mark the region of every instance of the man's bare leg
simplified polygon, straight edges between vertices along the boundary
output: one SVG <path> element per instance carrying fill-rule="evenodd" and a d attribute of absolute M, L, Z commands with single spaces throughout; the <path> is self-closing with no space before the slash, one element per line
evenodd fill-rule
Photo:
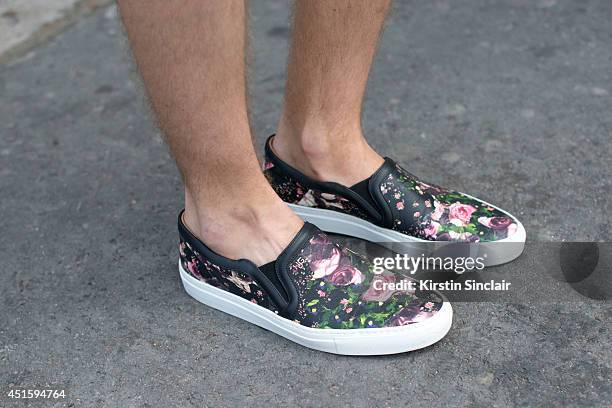
<path fill-rule="evenodd" d="M 246 28 L 246 12 L 244 0 L 150 0 L 145 2 L 120 0 L 119 6 L 135 58 L 158 121 L 176 160 L 185 182 L 185 222 L 195 234 L 214 250 L 230 259 L 247 258 L 259 265 L 275 260 L 301 227 L 302 222 L 276 195 L 262 174 L 252 145 L 247 113 L 245 64 Z"/>
<path fill-rule="evenodd" d="M 386 15 L 390 7 L 391 0 L 354 1 L 344 0 L 331 1 L 319 0 L 295 1 L 293 33 L 288 70 L 283 112 L 273 146 L 279 156 L 309 176 L 321 181 L 333 181 L 350 186 L 370 176 L 383 163 L 383 159 L 368 144 L 363 135 L 361 127 L 361 108 L 369 72 Z"/>

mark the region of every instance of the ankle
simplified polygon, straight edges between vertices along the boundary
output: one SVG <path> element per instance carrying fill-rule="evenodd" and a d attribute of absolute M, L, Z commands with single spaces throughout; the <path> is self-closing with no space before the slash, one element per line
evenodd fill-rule
<path fill-rule="evenodd" d="M 300 129 L 296 129 L 286 125 L 285 121 L 281 121 L 276 135 L 273 141 L 273 149 L 280 158 L 310 177 L 319 181 L 332 181 L 349 186 L 367 178 L 383 164 L 383 158 L 375 152 L 367 142 L 362 133 L 360 126 L 346 126 L 341 129 L 332 129 L 318 124 L 305 126 Z"/>
<path fill-rule="evenodd" d="M 270 200 L 256 202 L 242 199 L 240 206 L 227 205 L 223 206 L 201 205 L 191 198 L 187 198 L 190 194 L 186 191 L 186 201 L 184 217 L 185 224 L 199 239 L 216 252 L 231 259 L 249 259 L 257 265 L 261 265 L 275 260 L 298 232 L 303 223 L 277 196 Z"/>

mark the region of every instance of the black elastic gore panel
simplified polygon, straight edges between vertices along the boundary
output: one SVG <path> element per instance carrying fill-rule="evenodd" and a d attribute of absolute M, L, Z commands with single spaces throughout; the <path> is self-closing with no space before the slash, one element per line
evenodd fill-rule
<path fill-rule="evenodd" d="M 281 293 L 284 293 L 283 287 L 276 273 L 276 261 L 272 261 L 259 267 L 259 270 L 278 288 Z"/>
<path fill-rule="evenodd" d="M 369 191 L 369 184 L 370 178 L 365 179 L 349 188 L 356 193 L 370 204 L 374 208 L 378 208 L 374 200 Z"/>

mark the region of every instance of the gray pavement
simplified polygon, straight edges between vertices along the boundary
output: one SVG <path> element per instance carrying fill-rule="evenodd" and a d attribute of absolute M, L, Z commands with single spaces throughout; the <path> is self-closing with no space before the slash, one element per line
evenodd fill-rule
<path fill-rule="evenodd" d="M 0 406 L 11 406 L 5 395 L 10 388 L 64 387 L 69 394 L 65 401 L 21 402 L 21 406 L 185 407 L 190 406 L 390 406 L 425 405 L 456 406 L 612 406 L 611 303 L 592 300 L 456 303 L 454 327 L 444 340 L 427 349 L 399 356 L 358 358 L 329 355 L 305 349 L 268 332 L 195 302 L 184 293 L 178 281 L 175 218 L 182 202 L 178 173 L 150 118 L 115 14 L 108 9 L 96 12 L 45 45 L 0 68 Z M 397 1 L 372 73 L 365 106 L 364 125 L 371 144 L 422 177 L 498 203 L 522 218 L 531 241 L 589 240 L 610 241 L 612 178 L 612 2 L 559 0 L 455 1 Z M 252 5 L 255 62 L 251 81 L 254 127 L 259 145 L 274 128 L 281 103 L 288 32 L 286 1 L 254 1 Z M 520 259 L 495 271 L 541 274 L 539 252 L 530 246 Z"/>
<path fill-rule="evenodd" d="M 44 43 L 54 36 L 60 33 L 83 16 L 91 13 L 99 8 L 110 4 L 113 0 L 1 0 L 0 5 L 0 39 L 0 64 L 4 63 L 18 57 L 32 48 Z"/>

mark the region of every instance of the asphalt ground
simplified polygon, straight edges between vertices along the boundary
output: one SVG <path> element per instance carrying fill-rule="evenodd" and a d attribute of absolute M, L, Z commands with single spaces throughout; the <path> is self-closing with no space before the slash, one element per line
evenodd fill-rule
<path fill-rule="evenodd" d="M 575 291 L 544 287 L 534 296 L 476 302 L 456 302 L 454 325 L 446 339 L 425 350 L 389 357 L 352 358 L 311 351 L 261 329 L 195 302 L 181 288 L 176 268 L 177 252 L 176 216 L 182 205 L 180 180 L 177 171 L 149 115 L 119 24 L 111 8 L 99 11 L 22 58 L 0 66 L 0 300 L 0 400 L 3 406 L 13 403 L 4 396 L 9 389 L 50 387 L 66 389 L 66 400 L 20 401 L 21 406 L 183 407 L 188 406 L 398 406 L 425 404 L 444 406 L 612 406 L 612 355 L 610 350 L 611 302 L 592 300 Z M 370 80 L 364 112 L 364 128 L 372 145 L 425 179 L 475 195 L 499 205 L 522 218 L 530 241 L 610 241 L 612 174 L 612 81 L 612 2 L 590 0 L 434 1 L 396 1 Z M 282 97 L 288 31 L 288 7 L 285 1 L 252 1 L 253 57 L 251 88 L 253 126 L 259 147 L 275 127 Z M 537 245 L 529 245 L 517 262 L 485 271 L 493 276 L 520 276 L 523 282 L 551 282 L 541 265 L 557 262 Z"/>

